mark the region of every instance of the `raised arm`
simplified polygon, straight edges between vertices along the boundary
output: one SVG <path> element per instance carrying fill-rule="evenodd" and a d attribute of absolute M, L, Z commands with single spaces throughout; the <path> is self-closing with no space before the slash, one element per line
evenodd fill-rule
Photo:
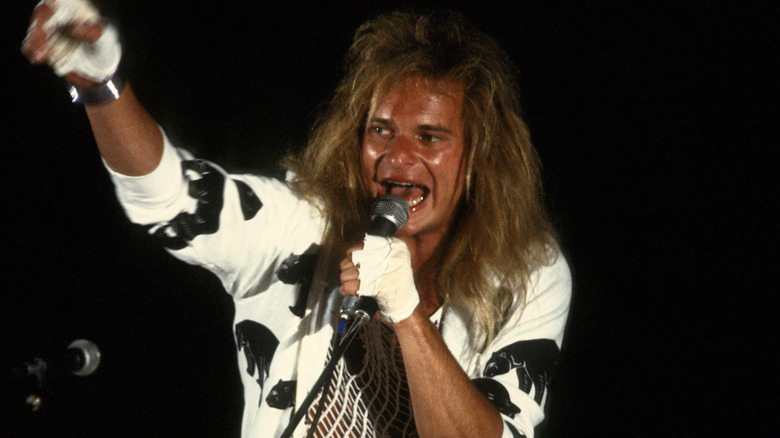
<path fill-rule="evenodd" d="M 161 133 L 157 124 L 142 107 L 136 98 L 128 83 L 117 101 L 102 105 L 84 105 L 100 152 L 106 162 L 114 171 L 130 176 L 138 176 L 147 174 L 156 168 L 161 158 L 163 141 Z"/>
<path fill-rule="evenodd" d="M 33 65 L 48 63 L 57 74 L 73 85 L 81 96 L 95 96 L 107 85 L 121 84 L 115 76 L 121 52 L 115 29 L 105 22 L 87 0 L 45 0 L 38 4 L 33 13 L 29 30 L 21 50 Z M 155 169 L 161 159 L 163 139 L 158 126 L 137 100 L 129 84 L 119 90 L 118 99 L 109 93 L 98 102 L 88 99 L 83 101 L 99 150 L 109 167 L 119 173 L 131 176 L 145 175 Z"/>

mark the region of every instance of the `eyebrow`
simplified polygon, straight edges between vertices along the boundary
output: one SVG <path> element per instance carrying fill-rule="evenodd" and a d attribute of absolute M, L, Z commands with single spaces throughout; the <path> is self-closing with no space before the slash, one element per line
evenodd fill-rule
<path fill-rule="evenodd" d="M 374 118 L 369 119 L 369 123 L 378 123 L 387 125 L 391 124 L 389 120 L 390 119 L 378 118 L 374 117 Z"/>
<path fill-rule="evenodd" d="M 428 131 L 437 132 L 452 135 L 452 133 L 450 130 L 440 126 L 432 125 L 420 125 L 419 128 L 423 130 Z"/>
<path fill-rule="evenodd" d="M 418 129 L 426 131 L 436 132 L 451 135 L 453 135 L 450 130 L 440 126 L 436 125 L 423 124 L 418 126 Z M 384 125 L 392 125 L 392 122 L 388 119 L 382 118 L 378 118 L 374 117 L 369 120 L 369 124 L 372 123 L 378 123 Z"/>

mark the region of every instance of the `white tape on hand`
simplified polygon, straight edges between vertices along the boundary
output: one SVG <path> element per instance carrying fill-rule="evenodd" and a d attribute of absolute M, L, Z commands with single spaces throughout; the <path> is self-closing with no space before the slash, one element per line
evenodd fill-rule
<path fill-rule="evenodd" d="M 358 268 L 358 277 L 360 284 L 357 294 L 363 296 L 375 297 L 377 293 L 377 287 L 382 277 L 385 273 L 389 265 L 390 245 L 390 238 L 370 235 L 366 235 L 364 240 L 362 249 L 353 251 L 352 256 L 352 261 Z"/>
<path fill-rule="evenodd" d="M 112 25 L 106 25 L 100 37 L 95 43 L 88 43 L 74 39 L 63 32 L 64 27 L 79 23 L 97 23 L 101 18 L 98 10 L 88 0 L 45 0 L 55 11 L 51 18 L 42 26 L 49 34 L 50 56 L 48 62 L 58 76 L 63 76 L 72 72 L 98 83 L 102 83 L 109 79 L 117 70 L 121 57 L 121 46 L 117 29 Z"/>
<path fill-rule="evenodd" d="M 43 29 L 48 32 L 52 32 L 58 28 L 69 24 L 86 22 L 87 23 L 94 23 L 100 20 L 100 16 L 99 11 L 87 0 L 45 0 L 38 3 L 49 5 L 53 9 L 54 13 L 43 25 Z"/>
<path fill-rule="evenodd" d="M 357 295 L 376 297 L 380 315 L 386 322 L 397 323 L 410 316 L 419 303 L 419 296 L 414 283 L 409 250 L 402 240 L 395 238 L 387 238 L 368 235 L 364 241 L 364 249 L 352 252 L 353 263 L 358 264 L 360 285 Z"/>

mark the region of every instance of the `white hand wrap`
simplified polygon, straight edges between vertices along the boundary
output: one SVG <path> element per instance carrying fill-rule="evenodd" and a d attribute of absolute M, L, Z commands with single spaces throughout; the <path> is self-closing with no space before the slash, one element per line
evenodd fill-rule
<path fill-rule="evenodd" d="M 409 250 L 402 240 L 395 238 L 390 238 L 367 235 L 364 240 L 364 249 L 353 251 L 352 256 L 353 263 L 358 266 L 360 285 L 357 295 L 374 297 L 377 301 L 380 316 L 387 322 L 396 323 L 410 316 L 419 303 L 419 297 L 414 282 Z"/>
<path fill-rule="evenodd" d="M 93 43 L 87 43 L 76 40 L 62 33 L 62 27 L 76 23 L 92 23 L 100 21 L 100 15 L 97 9 L 87 0 L 43 0 L 55 10 L 54 15 L 42 26 L 49 35 L 49 40 L 51 55 L 48 62 L 57 75 L 61 76 L 73 72 L 97 83 L 102 83 L 110 79 L 117 69 L 121 58 L 121 45 L 119 41 L 117 29 L 112 25 L 106 25 L 99 39 Z"/>

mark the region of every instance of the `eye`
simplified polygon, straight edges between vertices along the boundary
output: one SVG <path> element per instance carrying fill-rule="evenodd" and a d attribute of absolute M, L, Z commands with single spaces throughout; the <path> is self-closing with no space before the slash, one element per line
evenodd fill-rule
<path fill-rule="evenodd" d="M 379 125 L 371 125 L 368 129 L 369 133 L 375 136 L 386 136 L 391 134 L 389 133 L 391 133 L 389 129 L 383 126 Z"/>
<path fill-rule="evenodd" d="M 423 133 L 418 137 L 423 141 L 428 143 L 432 143 L 437 141 L 441 139 L 439 136 L 429 133 Z"/>

